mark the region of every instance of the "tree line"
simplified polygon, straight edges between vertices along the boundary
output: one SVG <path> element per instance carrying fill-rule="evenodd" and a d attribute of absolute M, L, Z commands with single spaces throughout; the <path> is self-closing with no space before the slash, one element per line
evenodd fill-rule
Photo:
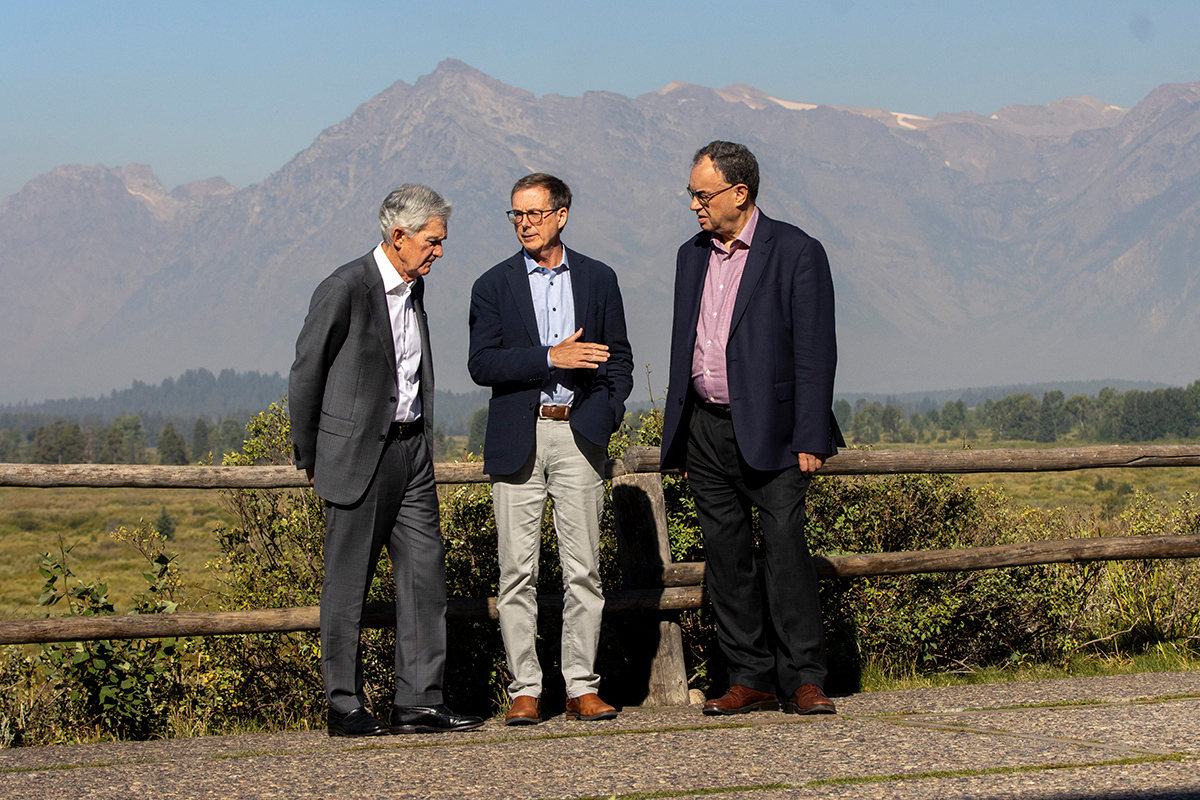
<path fill-rule="evenodd" d="M 26 434 L 10 428 L 0 429 L 0 462 L 11 463 L 72 464 L 78 463 L 183 465 L 200 462 L 220 463 L 223 456 L 241 450 L 245 434 L 243 421 L 229 416 L 215 425 L 198 416 L 191 426 L 188 440 L 172 421 L 164 423 L 152 439 L 138 414 L 118 416 L 109 426 L 82 425 L 62 418 L 41 426 Z"/>
<path fill-rule="evenodd" d="M 1015 440 L 1051 443 L 1068 436 L 1076 440 L 1111 443 L 1148 442 L 1163 439 L 1200 438 L 1200 379 L 1184 388 L 1169 387 L 1146 391 L 1133 389 L 1123 392 L 1105 386 L 1095 397 L 1081 394 L 1065 397 L 1062 391 L 1046 391 L 1040 400 L 1028 393 L 1011 394 L 999 400 L 989 399 L 971 408 L 961 399 L 947 402 L 941 407 L 909 414 L 900 406 L 860 400 L 853 406 L 845 399 L 836 400 L 833 411 L 849 443 L 854 444 L 942 442 L 977 438 L 982 430 L 989 430 L 993 440 Z"/>

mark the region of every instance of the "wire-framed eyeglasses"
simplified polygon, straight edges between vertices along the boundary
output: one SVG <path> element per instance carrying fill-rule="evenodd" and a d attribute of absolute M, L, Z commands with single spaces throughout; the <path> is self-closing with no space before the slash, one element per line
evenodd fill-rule
<path fill-rule="evenodd" d="M 523 218 L 533 225 L 539 225 L 547 215 L 555 213 L 558 209 L 554 209 L 538 210 L 536 209 L 524 211 L 513 209 L 506 212 L 506 216 L 512 224 L 520 224 Z"/>
<path fill-rule="evenodd" d="M 717 191 L 709 193 L 697 191 L 693 191 L 690 186 L 685 189 L 690 199 L 696 201 L 703 207 L 707 207 L 711 200 L 726 191 L 733 188 L 739 184 L 733 184 Z"/>

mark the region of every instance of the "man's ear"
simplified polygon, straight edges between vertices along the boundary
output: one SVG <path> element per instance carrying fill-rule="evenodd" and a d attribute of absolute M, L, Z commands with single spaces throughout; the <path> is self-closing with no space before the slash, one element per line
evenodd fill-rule
<path fill-rule="evenodd" d="M 405 236 L 404 230 L 398 227 L 393 227 L 391 231 L 391 242 L 392 247 L 398 250 L 401 246 Z"/>
<path fill-rule="evenodd" d="M 735 204 L 740 208 L 745 208 L 749 203 L 749 188 L 744 184 L 737 184 L 732 191 L 735 195 Z"/>

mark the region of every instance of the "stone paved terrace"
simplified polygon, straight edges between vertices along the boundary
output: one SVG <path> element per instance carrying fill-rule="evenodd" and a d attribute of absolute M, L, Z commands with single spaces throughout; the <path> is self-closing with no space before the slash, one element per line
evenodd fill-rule
<path fill-rule="evenodd" d="M 584 723 L 555 717 L 537 727 L 507 729 L 496 720 L 470 733 L 350 740 L 328 738 L 323 731 L 0 750 L 0 798 L 479 798 L 719 798 L 731 800 L 780 800 L 798 798 L 1137 798 L 1200 798 L 1200 671 L 857 694 L 838 698 L 838 716 L 805 718 L 769 712 L 729 718 L 704 718 L 697 709 L 626 709 L 615 722 Z"/>

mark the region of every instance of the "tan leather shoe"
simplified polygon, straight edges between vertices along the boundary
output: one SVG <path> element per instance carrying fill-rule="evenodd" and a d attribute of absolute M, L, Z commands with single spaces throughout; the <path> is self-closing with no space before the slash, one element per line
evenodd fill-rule
<path fill-rule="evenodd" d="M 821 688 L 815 685 L 803 685 L 795 691 L 784 707 L 785 712 L 792 714 L 836 714 L 836 708 L 834 704 L 825 694 Z"/>
<path fill-rule="evenodd" d="M 568 698 L 566 704 L 566 715 L 577 720 L 591 721 L 612 719 L 617 717 L 618 711 L 612 706 L 607 704 L 595 693 L 589 693 L 576 698 Z"/>
<path fill-rule="evenodd" d="M 532 725 L 540 723 L 541 719 L 540 710 L 540 698 L 527 695 L 519 695 L 513 699 L 510 709 L 504 719 L 504 725 Z"/>
<path fill-rule="evenodd" d="M 763 710 L 779 710 L 779 699 L 772 693 L 762 692 L 740 685 L 732 685 L 724 696 L 706 701 L 701 712 L 706 715 L 726 715 L 739 714 Z"/>

